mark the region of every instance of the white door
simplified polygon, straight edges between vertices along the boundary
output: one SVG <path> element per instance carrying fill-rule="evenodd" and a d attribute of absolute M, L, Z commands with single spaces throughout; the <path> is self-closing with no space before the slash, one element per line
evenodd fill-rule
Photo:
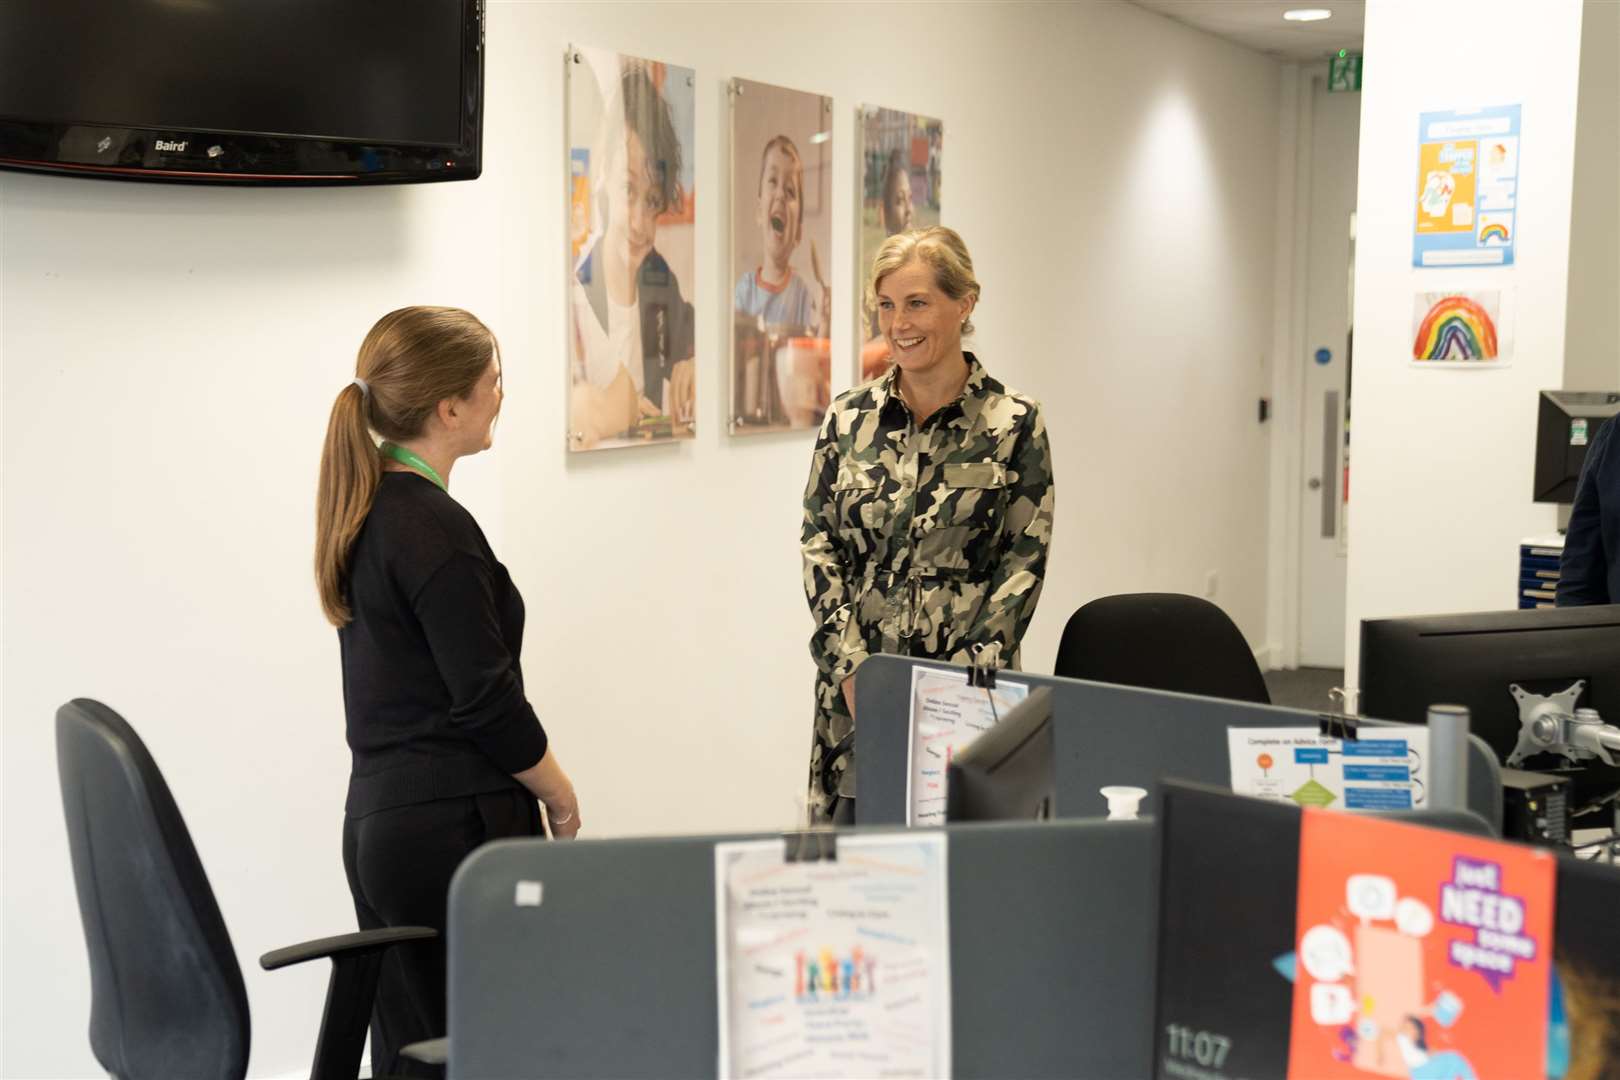
<path fill-rule="evenodd" d="M 1312 84 L 1308 236 L 1304 280 L 1306 303 L 1304 351 L 1295 361 L 1305 366 L 1303 389 L 1301 493 L 1298 662 L 1303 666 L 1342 668 L 1345 656 L 1346 522 L 1349 470 L 1349 367 L 1354 244 L 1353 223 L 1357 194 L 1360 93 L 1327 93 L 1323 79 Z"/>

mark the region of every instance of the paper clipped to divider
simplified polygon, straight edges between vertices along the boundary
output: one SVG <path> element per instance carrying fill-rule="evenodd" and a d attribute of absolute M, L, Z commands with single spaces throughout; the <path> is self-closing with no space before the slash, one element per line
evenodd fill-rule
<path fill-rule="evenodd" d="M 950 977 L 945 836 L 941 833 L 895 833 L 867 837 L 840 833 L 835 846 L 802 842 L 802 837 L 715 844 L 719 1077 L 816 1078 L 834 1076 L 938 1077 L 951 1075 Z"/>
<path fill-rule="evenodd" d="M 1415 725 L 1396 728 L 1362 728 L 1363 738 L 1347 740 L 1325 735 L 1313 727 L 1228 728 L 1231 786 L 1235 793 L 1334 809 L 1369 810 L 1421 809 L 1428 806 L 1429 729 Z"/>
<path fill-rule="evenodd" d="M 993 687 L 971 686 L 967 674 L 959 671 L 915 666 L 912 671 L 909 728 L 907 782 L 907 825 L 945 825 L 947 771 L 951 759 L 1029 695 L 1029 685 L 997 678 Z"/>

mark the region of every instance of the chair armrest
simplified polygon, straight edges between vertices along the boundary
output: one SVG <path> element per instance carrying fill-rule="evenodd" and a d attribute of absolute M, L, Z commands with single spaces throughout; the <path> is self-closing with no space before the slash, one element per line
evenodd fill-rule
<path fill-rule="evenodd" d="M 412 1043 L 400 1048 L 399 1055 L 429 1065 L 443 1065 L 448 1063 L 449 1039 L 446 1037 Z"/>
<path fill-rule="evenodd" d="M 264 954 L 259 958 L 263 970 L 272 970 L 314 959 L 327 958 L 337 959 L 380 951 L 398 943 L 437 937 L 437 931 L 428 927 L 402 926 L 355 932 L 310 941 L 285 947 Z"/>

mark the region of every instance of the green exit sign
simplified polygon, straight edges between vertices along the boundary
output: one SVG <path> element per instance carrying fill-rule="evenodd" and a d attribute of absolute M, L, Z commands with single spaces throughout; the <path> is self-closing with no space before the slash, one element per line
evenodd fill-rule
<path fill-rule="evenodd" d="M 1362 87 L 1362 56 L 1349 54 L 1345 50 L 1341 50 L 1330 60 L 1330 74 L 1327 87 L 1330 92 L 1353 92 L 1360 91 Z"/>

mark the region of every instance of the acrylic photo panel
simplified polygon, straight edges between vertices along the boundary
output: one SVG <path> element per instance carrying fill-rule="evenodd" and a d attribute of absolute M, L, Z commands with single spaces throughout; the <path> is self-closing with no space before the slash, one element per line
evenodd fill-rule
<path fill-rule="evenodd" d="M 831 98 L 736 78 L 729 85 L 731 132 L 731 371 L 728 412 L 731 433 L 744 434 L 818 427 L 831 400 L 831 200 L 832 122 Z"/>
<path fill-rule="evenodd" d="M 862 106 L 858 119 L 861 140 L 859 163 L 862 196 L 857 249 L 857 345 L 854 376 L 857 384 L 883 375 L 889 367 L 889 350 L 881 335 L 876 312 L 866 305 L 866 294 L 872 262 L 885 238 L 896 233 L 940 224 L 943 130 L 942 121 L 915 114 L 871 106 Z"/>
<path fill-rule="evenodd" d="M 693 70 L 598 49 L 571 47 L 566 54 L 567 290 L 569 408 L 568 445 L 572 452 L 692 438 L 695 415 L 695 79 Z"/>

